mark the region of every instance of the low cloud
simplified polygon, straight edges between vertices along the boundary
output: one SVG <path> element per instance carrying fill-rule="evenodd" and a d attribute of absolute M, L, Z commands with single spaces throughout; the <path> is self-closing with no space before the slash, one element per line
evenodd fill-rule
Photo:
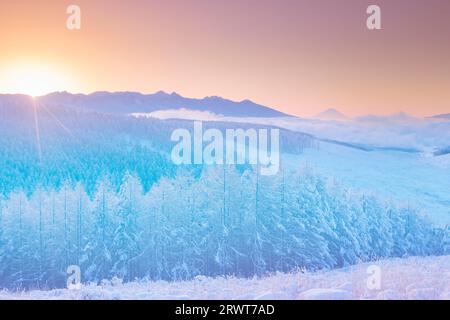
<path fill-rule="evenodd" d="M 133 113 L 132 115 L 136 117 L 144 117 L 162 119 L 162 120 L 173 119 L 197 120 L 204 121 L 217 121 L 221 120 L 224 116 L 219 114 L 217 114 L 207 111 L 190 110 L 182 108 L 183 109 L 177 109 L 161 110 L 149 113 Z"/>

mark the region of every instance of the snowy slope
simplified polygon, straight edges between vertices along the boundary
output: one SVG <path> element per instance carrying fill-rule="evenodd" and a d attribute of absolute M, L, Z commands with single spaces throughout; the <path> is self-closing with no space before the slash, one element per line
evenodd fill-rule
<path fill-rule="evenodd" d="M 192 281 L 182 282 L 152 282 L 142 281 L 123 284 L 119 281 L 105 282 L 101 285 L 85 285 L 79 290 L 70 290 L 34 291 L 14 293 L 5 291 L 0 292 L 0 299 L 128 299 L 149 300 L 172 299 L 180 300 L 197 299 L 215 300 L 216 299 L 259 300 L 272 299 L 333 299 L 337 300 L 346 299 L 441 299 L 450 300 L 450 255 L 441 257 L 415 257 L 400 259 L 389 259 L 326 272 L 305 273 L 301 272 L 285 274 L 279 273 L 269 277 L 260 279 L 214 278 L 198 277 Z M 371 270 L 376 270 L 380 276 L 373 282 L 373 274 Z"/>
<path fill-rule="evenodd" d="M 347 186 L 368 192 L 372 192 L 385 198 L 394 200 L 405 205 L 422 209 L 422 214 L 435 223 L 444 226 L 450 224 L 450 174 L 450 157 L 446 156 L 436 157 L 426 157 L 420 154 L 415 154 L 393 151 L 375 151 L 367 152 L 360 150 L 323 142 L 315 148 L 306 149 L 302 155 L 292 156 L 291 163 L 306 164 L 318 172 L 334 178 Z"/>

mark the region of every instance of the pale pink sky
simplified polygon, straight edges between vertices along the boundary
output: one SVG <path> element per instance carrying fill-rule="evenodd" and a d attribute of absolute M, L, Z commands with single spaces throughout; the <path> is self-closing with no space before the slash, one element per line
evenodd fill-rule
<path fill-rule="evenodd" d="M 41 65 L 63 75 L 66 91 L 87 93 L 100 90 L 154 92 L 159 90 L 172 91 L 191 97 L 218 95 L 235 100 L 250 99 L 285 112 L 302 116 L 314 114 L 332 106 L 352 116 L 369 113 L 385 114 L 403 111 L 418 115 L 450 113 L 450 0 L 230 0 L 226 1 L 204 0 L 82 0 L 0 1 L 0 92 L 17 91 L 7 76 L 1 77 L 2 70 L 31 66 Z M 366 9 L 369 4 L 378 4 L 382 10 L 382 31 L 369 31 L 366 27 Z M 82 12 L 82 28 L 78 31 L 66 30 L 66 7 L 70 4 L 80 5 Z"/>

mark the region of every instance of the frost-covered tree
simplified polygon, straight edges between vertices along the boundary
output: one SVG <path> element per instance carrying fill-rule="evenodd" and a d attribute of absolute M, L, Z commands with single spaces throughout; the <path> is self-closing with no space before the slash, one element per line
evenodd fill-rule
<path fill-rule="evenodd" d="M 136 259 L 139 254 L 139 235 L 137 221 L 141 211 L 140 203 L 140 199 L 142 192 L 140 182 L 135 178 L 127 174 L 124 178 L 123 184 L 118 193 L 118 204 L 115 210 L 117 225 L 114 231 L 111 245 L 112 249 L 113 263 L 111 271 L 113 275 L 126 280 L 131 280 L 138 276 L 136 273 Z"/>
<path fill-rule="evenodd" d="M 81 184 L 63 183 L 59 189 L 40 188 L 30 195 L 18 191 L 0 199 L 0 286 L 10 288 L 34 288 L 61 287 L 65 285 L 66 270 L 69 265 L 78 264 L 81 268 L 83 281 L 98 282 L 116 277 L 129 281 L 139 278 L 174 280 L 190 279 L 198 275 L 214 276 L 231 275 L 250 277 L 277 271 L 289 271 L 300 267 L 312 270 L 338 267 L 385 257 L 400 257 L 410 255 L 437 255 L 449 253 L 449 230 L 433 226 L 421 217 L 420 212 L 411 207 L 382 200 L 376 196 L 349 190 L 330 180 L 304 170 L 293 171 L 283 167 L 279 175 L 266 177 L 258 175 L 256 168 L 248 167 L 243 170 L 230 166 L 207 167 L 197 174 L 181 169 L 174 179 L 162 178 L 146 192 L 140 179 L 135 175 L 126 173 L 119 188 L 107 177 L 100 181 L 90 196 Z"/>

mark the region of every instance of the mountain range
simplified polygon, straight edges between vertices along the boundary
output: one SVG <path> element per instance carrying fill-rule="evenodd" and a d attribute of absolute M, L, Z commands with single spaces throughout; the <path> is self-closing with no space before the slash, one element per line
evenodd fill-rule
<path fill-rule="evenodd" d="M 56 92 L 37 98 L 39 102 L 49 106 L 59 106 L 72 107 L 105 113 L 117 113 L 121 114 L 140 113 L 147 113 L 164 110 L 185 109 L 185 110 L 206 111 L 219 115 L 238 117 L 283 117 L 290 116 L 276 110 L 253 102 L 249 100 L 245 100 L 237 102 L 215 96 L 210 97 L 206 97 L 202 99 L 186 98 L 176 93 L 168 93 L 160 91 L 153 94 L 143 94 L 135 92 L 96 92 L 88 95 L 80 94 L 73 94 L 66 92 Z"/>
<path fill-rule="evenodd" d="M 175 112 L 180 110 L 209 113 L 217 116 L 234 117 L 269 118 L 296 117 L 279 111 L 273 108 L 256 103 L 250 100 L 234 101 L 217 96 L 211 96 L 200 99 L 184 97 L 174 92 L 168 93 L 161 91 L 151 94 L 144 94 L 136 92 L 109 92 L 101 91 L 88 94 L 74 94 L 64 91 L 51 93 L 47 95 L 35 98 L 38 103 L 51 107 L 56 107 L 60 106 L 80 110 L 93 111 L 101 113 L 118 114 L 148 114 L 161 111 Z M 324 121 L 344 121 L 348 120 L 369 121 L 406 121 L 418 119 L 402 112 L 388 116 L 368 115 L 352 118 L 331 107 L 311 118 Z M 19 94 L 0 94 L 0 104 L 7 105 L 18 105 L 31 102 L 31 97 Z M 434 115 L 428 118 L 450 120 L 450 114 L 444 114 Z"/>

